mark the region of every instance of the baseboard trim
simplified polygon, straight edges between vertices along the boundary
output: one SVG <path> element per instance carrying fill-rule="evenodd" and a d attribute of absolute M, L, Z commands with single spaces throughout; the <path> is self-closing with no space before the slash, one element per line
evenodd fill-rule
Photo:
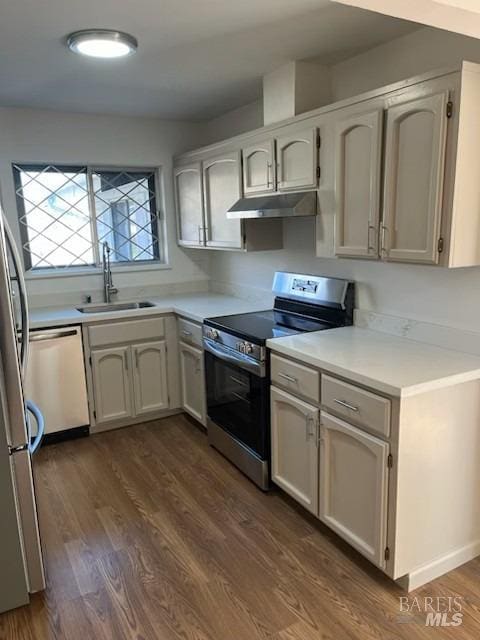
<path fill-rule="evenodd" d="M 135 425 L 160 419 L 183 413 L 182 408 L 177 408 L 175 409 L 167 410 L 150 414 L 146 414 L 120 421 L 112 421 L 111 423 L 97 424 L 90 427 L 90 435 L 103 432 Z"/>
<path fill-rule="evenodd" d="M 470 544 L 455 550 L 422 566 L 406 575 L 396 580 L 397 584 L 408 592 L 412 591 L 424 585 L 473 559 L 480 554 L 480 539 Z"/>

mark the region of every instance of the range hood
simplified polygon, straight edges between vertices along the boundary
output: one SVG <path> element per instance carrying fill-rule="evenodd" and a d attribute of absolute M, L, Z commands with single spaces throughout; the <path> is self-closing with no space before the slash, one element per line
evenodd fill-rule
<path fill-rule="evenodd" d="M 270 218 L 304 216 L 312 216 L 317 214 L 317 191 L 306 191 L 301 192 L 282 194 L 274 194 L 257 197 L 241 198 L 231 207 L 227 213 L 227 218 L 233 219 L 256 218 Z"/>

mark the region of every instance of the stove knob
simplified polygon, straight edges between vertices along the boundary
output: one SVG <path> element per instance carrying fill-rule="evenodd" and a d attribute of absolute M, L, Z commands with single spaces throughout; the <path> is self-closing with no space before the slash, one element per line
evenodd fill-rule
<path fill-rule="evenodd" d="M 253 351 L 253 345 L 250 343 L 245 342 L 244 345 L 244 353 L 247 354 L 251 354 Z"/>
<path fill-rule="evenodd" d="M 237 342 L 236 345 L 236 349 L 241 353 L 245 353 L 245 343 L 243 342 Z"/>
<path fill-rule="evenodd" d="M 208 333 L 208 337 L 211 339 L 216 340 L 219 336 L 218 331 L 215 329 L 210 329 Z"/>

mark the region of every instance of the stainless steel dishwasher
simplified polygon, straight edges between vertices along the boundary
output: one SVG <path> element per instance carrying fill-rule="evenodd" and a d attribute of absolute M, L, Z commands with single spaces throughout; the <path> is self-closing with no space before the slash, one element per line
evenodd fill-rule
<path fill-rule="evenodd" d="M 45 419 L 45 434 L 58 434 L 63 431 L 62 436 L 67 436 L 67 430 L 76 430 L 70 435 L 78 435 L 77 431 L 87 432 L 89 424 L 88 400 L 81 330 L 81 326 L 72 326 L 45 330 L 31 330 L 30 335 L 30 351 L 26 379 L 26 397 L 30 398 L 40 407 Z"/>

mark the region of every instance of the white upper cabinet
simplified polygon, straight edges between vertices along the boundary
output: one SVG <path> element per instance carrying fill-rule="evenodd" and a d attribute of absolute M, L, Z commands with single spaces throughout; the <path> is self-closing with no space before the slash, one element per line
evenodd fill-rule
<path fill-rule="evenodd" d="M 218 155 L 203 162 L 203 173 L 206 228 L 206 246 L 210 247 L 239 249 L 243 248 L 241 221 L 228 219 L 226 214 L 229 209 L 241 197 L 241 158 L 239 150 Z"/>
<path fill-rule="evenodd" d="M 276 138 L 277 162 L 277 187 L 279 191 L 309 188 L 314 189 L 317 185 L 318 154 L 317 139 L 317 127 L 312 127 L 295 131 Z"/>
<path fill-rule="evenodd" d="M 322 412 L 320 432 L 320 479 L 319 516 L 321 520 L 375 564 L 381 568 L 385 567 L 385 553 L 387 528 L 388 444 L 340 420 Z"/>
<path fill-rule="evenodd" d="M 391 107 L 387 111 L 385 158 L 384 203 L 381 250 L 385 260 L 406 261 L 420 263 L 437 263 L 439 258 L 438 244 L 440 236 L 447 127 L 446 112 L 449 92 L 443 91 L 433 95 L 424 97 Z"/>
<path fill-rule="evenodd" d="M 276 186 L 275 175 L 275 145 L 273 139 L 269 139 L 247 146 L 242 149 L 243 170 L 243 190 L 245 195 L 251 195 L 266 193 L 274 191 Z"/>
<path fill-rule="evenodd" d="M 383 110 L 377 109 L 372 111 L 340 118 L 335 124 L 335 255 L 342 256 L 378 258 L 378 241 L 380 204 Z"/>
<path fill-rule="evenodd" d="M 204 229 L 204 220 L 201 163 L 198 162 L 175 168 L 174 173 L 175 196 L 177 216 L 177 221 L 178 243 L 183 246 L 200 246 L 205 244 Z"/>

